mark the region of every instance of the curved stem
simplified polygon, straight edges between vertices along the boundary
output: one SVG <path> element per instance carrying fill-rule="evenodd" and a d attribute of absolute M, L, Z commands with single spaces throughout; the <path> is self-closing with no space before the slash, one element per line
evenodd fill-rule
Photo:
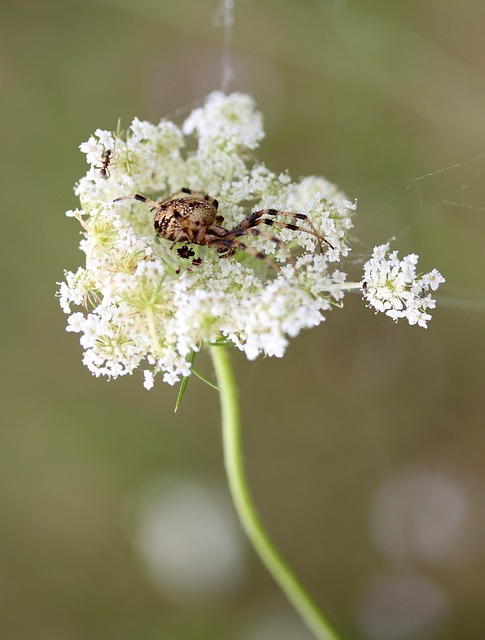
<path fill-rule="evenodd" d="M 240 521 L 256 552 L 277 583 L 318 640 L 340 640 L 338 635 L 286 565 L 283 559 L 274 547 L 263 528 L 251 499 L 246 480 L 243 466 L 238 402 L 236 385 L 226 347 L 214 345 L 210 347 L 219 388 L 222 414 L 223 444 L 225 464 L 230 490 Z"/>

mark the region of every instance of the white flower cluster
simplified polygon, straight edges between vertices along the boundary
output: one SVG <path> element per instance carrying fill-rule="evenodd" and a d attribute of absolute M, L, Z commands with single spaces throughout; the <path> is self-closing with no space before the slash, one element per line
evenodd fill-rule
<path fill-rule="evenodd" d="M 435 269 L 428 273 L 420 276 L 416 276 L 417 255 L 411 254 L 399 260 L 397 251 L 389 252 L 389 242 L 375 248 L 371 258 L 364 266 L 364 272 L 363 291 L 369 305 L 374 307 L 376 311 L 383 312 L 396 321 L 401 318 L 406 318 L 411 325 L 417 324 L 425 329 L 431 316 L 427 311 L 435 308 L 436 302 L 430 295 L 429 290 L 435 291 L 441 283 L 445 281 L 441 274 Z"/>
<path fill-rule="evenodd" d="M 77 219 L 82 227 L 81 249 L 86 255 L 86 265 L 73 272 L 67 271 L 58 293 L 63 310 L 69 315 L 67 330 L 80 333 L 85 363 L 93 374 L 114 378 L 144 366 L 144 387 L 151 388 L 158 372 L 169 385 L 190 374 L 192 355 L 205 343 L 228 340 L 253 360 L 260 354 L 282 357 L 290 337 L 325 320 L 323 314 L 342 301 L 344 291 L 360 285 L 346 283 L 346 274 L 331 266 L 349 254 L 348 240 L 355 206 L 324 178 L 307 177 L 295 183 L 285 174 L 275 174 L 254 159 L 254 152 L 264 135 L 262 119 L 249 95 L 237 93 L 227 95 L 217 92 L 210 95 L 203 107 L 195 109 L 181 128 L 166 119 L 155 125 L 135 119 L 126 134 L 98 130 L 81 146 L 90 168 L 75 188 L 82 207 L 66 214 Z M 139 193 L 158 201 L 180 195 L 182 187 L 217 198 L 225 229 L 232 229 L 252 212 L 267 209 L 304 214 L 298 218 L 282 215 L 272 217 L 273 225 L 261 233 L 237 238 L 249 247 L 225 257 L 214 248 L 192 244 L 184 248 L 156 235 L 149 205 L 132 199 L 113 202 L 118 198 Z M 371 304 L 380 299 L 379 287 L 373 285 L 379 269 L 375 255 L 366 273 L 368 299 Z M 426 280 L 410 288 L 419 299 L 420 308 L 432 306 L 428 298 L 420 297 Z M 390 313 L 395 302 L 382 299 L 382 310 Z M 382 279 L 383 287 L 394 275 Z M 288 259 L 291 248 L 295 258 Z"/>

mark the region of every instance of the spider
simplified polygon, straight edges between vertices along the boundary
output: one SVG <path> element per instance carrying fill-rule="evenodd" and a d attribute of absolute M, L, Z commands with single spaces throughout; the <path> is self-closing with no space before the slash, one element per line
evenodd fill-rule
<path fill-rule="evenodd" d="M 276 222 L 279 226 L 294 230 L 300 230 L 316 237 L 322 250 L 322 240 L 333 249 L 329 241 L 318 235 L 312 223 L 306 215 L 301 213 L 285 212 L 273 209 L 265 209 L 251 213 L 232 229 L 227 229 L 222 226 L 224 218 L 218 214 L 218 201 L 210 196 L 199 193 L 187 188 L 183 188 L 160 203 L 138 194 L 116 198 L 114 202 L 129 199 L 134 199 L 150 205 L 155 209 L 154 225 L 157 235 L 174 243 L 183 242 L 216 248 L 218 252 L 226 256 L 231 256 L 239 249 L 269 263 L 273 268 L 277 268 L 268 258 L 266 254 L 241 242 L 238 238 L 250 235 L 266 238 L 282 248 L 285 253 L 291 257 L 288 249 L 283 241 L 273 235 L 264 232 L 256 228 L 260 224 L 274 226 L 277 217 L 285 217 L 295 221 L 301 220 L 307 223 L 311 230 L 304 229 L 293 222 Z M 185 257 L 185 251 L 179 252 L 180 257 Z"/>

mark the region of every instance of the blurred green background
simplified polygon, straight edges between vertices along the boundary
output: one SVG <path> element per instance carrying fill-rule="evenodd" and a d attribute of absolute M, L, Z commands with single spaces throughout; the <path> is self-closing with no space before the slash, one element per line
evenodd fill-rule
<path fill-rule="evenodd" d="M 284 0 L 236 0 L 232 55 L 235 76 L 229 89 L 252 92 L 265 117 L 267 136 L 258 155 L 271 169 L 326 176 L 359 202 L 353 259 L 356 278 L 372 247 L 394 236 L 400 253 L 418 252 L 423 272 L 437 267 L 446 278 L 429 330 L 397 325 L 365 308 L 359 296 L 348 296 L 344 310 L 335 310 L 322 326 L 293 340 L 285 358 L 246 362 L 239 352 L 232 354 L 241 391 L 247 471 L 258 509 L 278 547 L 346 639 L 481 640 L 485 637 L 485 336 L 484 332 L 485 132 L 485 4 L 480 0 Z M 42 0 L 2 0 L 0 7 L 0 82 L 2 242 L 2 420 L 0 450 L 0 637 L 10 640 L 180 640 L 308 640 L 308 636 L 231 522 L 221 455 L 218 396 L 198 380 L 191 380 L 179 414 L 172 414 L 177 390 L 160 383 L 150 392 L 143 390 L 141 374 L 113 382 L 93 378 L 83 366 L 77 336 L 68 334 L 54 293 L 65 269 L 81 265 L 78 224 L 63 213 L 77 204 L 72 185 L 87 169 L 78 147 L 97 128 L 116 129 L 117 120 L 173 118 L 180 123 L 198 99 L 220 86 L 223 30 L 213 24 L 219 0 Z M 197 367 L 212 377 L 210 361 L 203 355 Z"/>

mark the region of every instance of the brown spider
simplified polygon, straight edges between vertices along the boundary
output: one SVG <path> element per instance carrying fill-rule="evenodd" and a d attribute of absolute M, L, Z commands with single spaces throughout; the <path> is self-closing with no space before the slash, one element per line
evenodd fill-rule
<path fill-rule="evenodd" d="M 222 225 L 224 219 L 218 212 L 218 201 L 210 196 L 195 192 L 187 188 L 183 188 L 160 203 L 138 194 L 116 198 L 114 202 L 129 199 L 134 199 L 150 205 L 156 209 L 154 221 L 154 225 L 157 235 L 174 243 L 183 242 L 213 247 L 226 256 L 231 256 L 238 250 L 242 250 L 275 266 L 265 254 L 237 240 L 242 236 L 253 235 L 268 239 L 280 247 L 289 255 L 289 250 L 279 238 L 254 228 L 258 225 L 263 224 L 270 226 L 277 224 L 288 229 L 304 231 L 316 237 L 322 249 L 322 240 L 332 248 L 329 241 L 318 235 L 312 223 L 305 214 L 268 209 L 253 212 L 232 229 L 226 229 Z M 276 221 L 277 216 L 306 221 L 311 230 L 304 229 L 293 223 Z M 185 257 L 185 251 L 179 252 L 180 257 Z M 185 195 L 173 198 L 180 193 Z"/>

